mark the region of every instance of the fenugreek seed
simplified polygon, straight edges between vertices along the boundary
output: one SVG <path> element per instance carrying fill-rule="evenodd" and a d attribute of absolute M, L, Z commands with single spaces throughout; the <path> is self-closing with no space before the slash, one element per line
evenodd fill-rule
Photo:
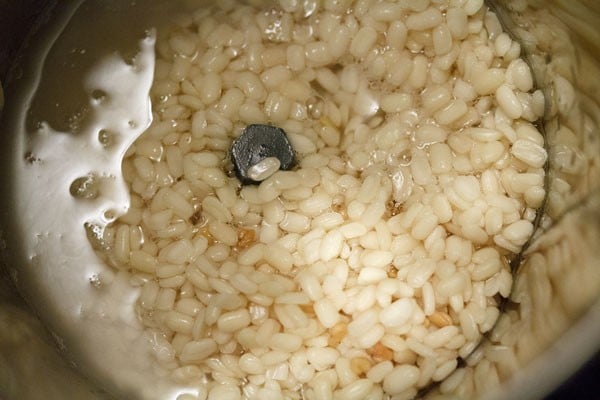
<path fill-rule="evenodd" d="M 370 370 L 372 365 L 371 361 L 368 358 L 364 357 L 356 357 L 350 360 L 350 366 L 352 370 L 356 375 L 360 376 L 365 374 Z"/>
<path fill-rule="evenodd" d="M 393 359 L 393 351 L 384 345 L 380 342 L 379 342 L 367 350 L 367 352 L 374 360 L 378 362 L 383 361 L 388 361 Z"/>
<path fill-rule="evenodd" d="M 238 239 L 237 246 L 240 248 L 244 248 L 248 247 L 255 242 L 255 239 L 256 235 L 254 229 L 249 229 L 243 228 L 238 231 Z"/>
<path fill-rule="evenodd" d="M 429 321 L 436 326 L 440 328 L 443 327 L 451 325 L 453 323 L 452 319 L 449 314 L 446 313 L 441 311 L 435 311 L 432 315 L 428 317 Z"/>
<path fill-rule="evenodd" d="M 347 334 L 347 324 L 344 322 L 340 322 L 335 325 L 329 330 L 329 335 L 328 344 L 330 347 L 334 347 L 340 344 Z"/>

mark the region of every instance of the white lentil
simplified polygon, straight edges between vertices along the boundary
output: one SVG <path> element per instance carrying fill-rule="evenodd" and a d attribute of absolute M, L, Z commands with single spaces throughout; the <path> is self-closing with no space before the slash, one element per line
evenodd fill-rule
<path fill-rule="evenodd" d="M 109 258 L 121 267 L 129 267 L 141 291 L 139 301 L 146 327 L 167 335 L 160 358 L 178 379 L 193 381 L 200 373 L 211 373 L 217 386 L 206 386 L 204 398 L 241 399 L 239 380 L 246 379 L 243 396 L 270 399 L 295 395 L 290 388 L 305 384 L 307 398 L 350 399 L 411 398 L 429 382 L 444 380 L 439 389 L 445 392 L 461 384 L 453 374 L 458 356 L 465 356 L 500 314 L 494 296 L 510 294 L 512 280 L 504 254 L 519 251 L 533 233 L 532 219 L 545 197 L 543 168 L 547 160 L 544 138 L 530 122 L 543 114 L 543 92 L 534 92 L 531 70 L 519 56 L 520 46 L 502 31 L 497 18 L 478 0 L 441 3 L 422 0 L 400 3 L 360 0 L 348 12 L 350 1 L 325 1 L 320 5 L 282 0 L 265 14 L 256 2 L 237 10 L 228 3 L 196 13 L 157 46 L 157 74 L 151 94 L 165 100 L 154 104 L 154 123 L 128 152 L 122 168 L 133 195 L 131 212 L 118 220 L 110 239 L 113 251 Z M 260 184 L 240 186 L 226 161 L 231 141 L 250 123 L 270 123 L 285 129 L 299 161 L 292 171 L 281 171 L 278 158 L 266 158 L 246 171 Z M 559 79 L 553 85 L 563 93 L 558 107 L 564 111 L 573 108 L 573 88 Z M 497 379 L 497 371 L 487 366 L 476 372 L 480 381 Z M 294 15 L 310 8 L 314 16 L 300 21 Z"/>

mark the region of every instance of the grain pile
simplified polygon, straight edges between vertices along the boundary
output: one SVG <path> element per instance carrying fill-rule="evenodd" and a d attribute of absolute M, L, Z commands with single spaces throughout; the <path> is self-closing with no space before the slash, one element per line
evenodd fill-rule
<path fill-rule="evenodd" d="M 592 88 L 594 80 L 578 78 L 582 76 L 600 76 L 600 71 L 594 52 L 582 46 L 582 41 L 589 39 L 586 35 L 573 35 L 583 24 L 573 24 L 569 21 L 583 21 L 595 12 L 590 8 L 573 9 L 572 3 L 499 2 L 505 6 L 503 18 L 509 18 L 515 34 L 519 37 L 546 97 L 546 110 L 544 114 L 545 139 L 548 150 L 548 196 L 543 221 L 525 255 L 525 260 L 515 277 L 510 297 L 510 306 L 501 314 L 497 323 L 482 345 L 466 359 L 465 367 L 459 368 L 428 394 L 427 399 L 470 398 L 513 398 L 521 396 L 519 390 L 534 387 L 538 390 L 549 389 L 561 383 L 552 372 L 574 372 L 565 367 L 567 360 L 576 355 L 594 351 L 579 348 L 596 344 L 596 339 L 582 340 L 568 336 L 584 332 L 594 324 L 600 290 L 599 217 L 600 138 L 599 133 L 600 98 Z M 580 329 L 583 318 L 588 320 L 586 329 Z M 589 21 L 590 26 L 597 22 L 595 18 Z"/>
<path fill-rule="evenodd" d="M 280 1 L 276 4 L 220 2 L 181 18 L 168 32 L 159 32 L 155 81 L 151 92 L 154 118 L 151 128 L 129 149 L 122 167 L 132 195 L 130 211 L 105 231 L 108 259 L 117 268 L 133 271 L 132 285 L 142 287 L 137 312 L 154 339 L 157 359 L 179 382 L 197 385 L 197 399 L 351 399 L 410 398 L 429 383 L 443 380 L 457 368 L 457 358 L 468 356 L 499 316 L 498 299 L 509 295 L 512 280 L 507 260 L 531 238 L 536 210 L 544 202 L 544 167 L 547 157 L 542 136 L 532 123 L 542 115 L 545 98 L 535 87 L 529 67 L 520 57 L 520 46 L 507 35 L 482 0 L 420 1 Z M 258 185 L 240 186 L 228 158 L 231 141 L 253 122 L 283 127 L 297 152 L 298 168 L 274 173 Z"/>

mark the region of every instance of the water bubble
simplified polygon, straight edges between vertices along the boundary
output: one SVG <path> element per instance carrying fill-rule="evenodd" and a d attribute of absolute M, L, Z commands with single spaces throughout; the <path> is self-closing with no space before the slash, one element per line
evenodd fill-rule
<path fill-rule="evenodd" d="M 105 234 L 104 236 L 105 228 L 98 224 L 89 222 L 85 222 L 84 227 L 88 240 L 92 246 L 95 250 L 104 251 L 109 247 L 105 239 Z"/>
<path fill-rule="evenodd" d="M 87 51 L 85 48 L 80 48 L 74 47 L 76 48 L 71 49 L 71 54 L 74 54 L 85 55 Z"/>
<path fill-rule="evenodd" d="M 29 164 L 32 164 L 41 162 L 41 159 L 36 156 L 35 154 L 30 151 L 28 152 L 26 152 L 26 154 L 24 156 L 25 161 Z"/>
<path fill-rule="evenodd" d="M 94 287 L 96 288 L 100 288 L 102 285 L 102 281 L 99 276 L 100 275 L 94 274 L 89 278 L 89 280 L 90 284 Z"/>
<path fill-rule="evenodd" d="M 126 64 L 131 67 L 136 67 L 138 58 L 138 54 L 137 50 L 127 50 L 122 53 L 122 59 L 125 63 Z"/>
<path fill-rule="evenodd" d="M 411 164 L 412 158 L 412 154 L 410 150 L 411 149 L 405 149 L 401 151 L 396 153 L 394 153 L 389 155 L 388 163 L 392 165 L 408 166 Z"/>
<path fill-rule="evenodd" d="M 316 119 L 320 119 L 324 113 L 324 104 L 322 100 L 316 97 L 310 97 L 307 102 L 307 106 L 308 112 L 311 118 Z"/>
<path fill-rule="evenodd" d="M 99 193 L 99 185 L 96 178 L 92 175 L 87 175 L 76 179 L 72 182 L 69 189 L 72 196 L 76 198 L 85 199 L 93 199 L 97 197 Z"/>
<path fill-rule="evenodd" d="M 113 210 L 106 210 L 103 215 L 104 218 L 107 222 L 111 222 L 115 220 L 117 216 L 117 213 Z"/>
<path fill-rule="evenodd" d="M 115 133 L 109 130 L 105 129 L 101 129 L 98 133 L 98 140 L 102 145 L 103 147 L 107 148 L 114 144 L 115 139 L 116 135 Z"/>
<path fill-rule="evenodd" d="M 94 101 L 98 103 L 105 101 L 108 95 L 107 94 L 104 90 L 99 89 L 95 89 L 91 92 L 91 96 Z"/>
<path fill-rule="evenodd" d="M 65 122 L 68 127 L 69 132 L 75 133 L 80 131 L 85 118 L 89 110 L 87 107 L 82 107 L 80 110 L 74 113 L 67 117 Z"/>

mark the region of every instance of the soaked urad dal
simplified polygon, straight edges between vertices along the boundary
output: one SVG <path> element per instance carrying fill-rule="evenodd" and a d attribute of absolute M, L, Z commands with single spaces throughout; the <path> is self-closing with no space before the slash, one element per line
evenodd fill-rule
<path fill-rule="evenodd" d="M 423 388 L 448 376 L 493 326 L 499 314 L 499 302 L 510 293 L 512 281 L 509 262 L 534 233 L 534 219 L 545 198 L 544 167 L 547 157 L 542 136 L 534 124 L 544 112 L 544 97 L 534 86 L 531 70 L 521 57 L 519 44 L 511 39 L 481 0 L 415 1 L 339 0 L 307 1 L 281 0 L 277 3 L 220 1 L 178 19 L 168 31 L 158 31 L 156 71 L 151 93 L 153 124 L 127 152 L 122 168 L 131 193 L 131 209 L 106 230 L 104 255 L 115 268 L 133 272 L 132 284 L 141 288 L 136 312 L 154 339 L 157 360 L 178 382 L 197 385 L 198 393 L 179 397 L 217 400 L 250 399 L 411 399 Z M 230 145 L 249 124 L 267 124 L 284 129 L 296 153 L 296 166 L 290 171 L 273 170 L 256 185 L 241 185 L 232 168 Z M 268 169 L 276 160 L 267 160 L 258 170 Z"/>

